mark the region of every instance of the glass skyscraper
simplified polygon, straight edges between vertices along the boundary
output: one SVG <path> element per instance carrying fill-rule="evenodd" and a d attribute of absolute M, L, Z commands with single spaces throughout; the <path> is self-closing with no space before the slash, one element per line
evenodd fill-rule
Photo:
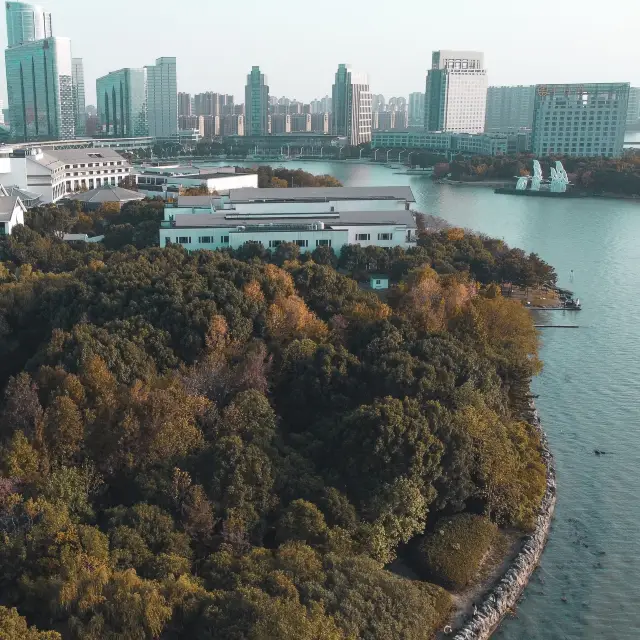
<path fill-rule="evenodd" d="M 370 90 L 368 77 L 364 74 L 355 72 L 348 65 L 340 64 L 335 75 L 335 79 L 332 89 L 332 105 L 333 109 L 332 128 L 333 135 L 348 137 L 350 145 L 355 146 L 371 142 L 372 136 L 372 96 Z"/>
<path fill-rule="evenodd" d="M 96 80 L 97 101 L 100 129 L 103 135 L 117 137 L 144 137 L 149 135 L 147 107 L 147 74 L 145 69 L 126 68 L 111 73 Z"/>
<path fill-rule="evenodd" d="M 251 72 L 247 77 L 247 82 L 245 90 L 245 135 L 250 136 L 263 136 L 269 133 L 268 115 L 269 103 L 269 89 L 266 76 L 262 74 L 258 66 L 253 66 Z"/>
<path fill-rule="evenodd" d="M 75 120 L 73 92 L 71 44 L 68 38 L 52 37 L 27 43 L 8 48 L 5 52 L 7 87 L 9 102 L 11 134 L 14 140 L 26 141 L 37 140 L 73 139 L 75 135 Z"/>
<path fill-rule="evenodd" d="M 86 136 L 86 115 L 85 110 L 86 106 L 85 97 L 85 86 L 83 64 L 82 58 L 72 58 L 72 65 L 73 102 L 74 109 L 75 127 L 75 137 Z"/>
<path fill-rule="evenodd" d="M 27 43 L 52 37 L 52 29 L 51 14 L 44 11 L 42 7 L 22 2 L 6 2 L 6 21 L 7 27 L 8 47 L 12 47 Z"/>
<path fill-rule="evenodd" d="M 147 74 L 147 106 L 149 135 L 155 138 L 169 138 L 178 135 L 178 102 L 177 79 L 177 66 L 175 57 L 163 57 L 156 60 L 156 64 L 145 67 Z"/>

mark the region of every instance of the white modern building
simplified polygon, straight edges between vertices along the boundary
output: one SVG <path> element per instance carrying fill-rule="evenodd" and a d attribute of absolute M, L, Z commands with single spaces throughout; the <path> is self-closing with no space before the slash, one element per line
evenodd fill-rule
<path fill-rule="evenodd" d="M 592 83 L 590 84 L 570 84 L 536 85 L 535 96 L 532 141 L 532 151 L 537 156 L 561 155 L 579 157 L 617 157 L 622 156 L 630 87 L 629 83 Z"/>
<path fill-rule="evenodd" d="M 118 185 L 131 173 L 131 166 L 120 154 L 110 149 L 69 149 L 44 151 L 37 147 L 22 149 L 14 149 L 10 147 L 0 147 L 0 183 L 8 189 L 13 188 L 33 194 L 42 203 L 55 202 L 68 193 L 81 189 L 88 189 L 107 184 Z"/>
<path fill-rule="evenodd" d="M 428 131 L 439 131 L 463 133 L 480 133 L 484 132 L 487 92 L 487 73 L 484 67 L 484 54 L 480 52 L 466 51 L 441 50 L 432 52 L 432 67 L 428 72 L 426 84 L 424 125 Z"/>
<path fill-rule="evenodd" d="M 171 138 L 178 135 L 178 101 L 177 78 L 177 65 L 175 57 L 163 57 L 157 59 L 155 65 L 146 66 L 148 131 L 150 136 L 154 138 Z"/>
<path fill-rule="evenodd" d="M 228 197 L 180 197 L 174 205 L 165 207 L 165 218 L 160 230 L 160 247 L 179 243 L 188 250 L 238 248 L 248 242 L 260 243 L 267 249 L 274 249 L 283 243 L 295 243 L 302 252 L 312 251 L 318 247 L 330 247 L 337 253 L 346 245 L 391 247 L 398 246 L 406 247 L 413 246 L 417 237 L 417 224 L 411 208 L 414 198 L 410 187 L 368 188 L 353 188 L 242 189 L 231 191 Z"/>
<path fill-rule="evenodd" d="M 15 226 L 24 224 L 24 214 L 26 210 L 19 196 L 13 195 L 9 195 L 7 191 L 0 184 L 0 236 L 11 235 L 12 231 Z"/>
<path fill-rule="evenodd" d="M 335 76 L 335 80 L 332 91 L 332 131 L 333 135 L 346 137 L 350 145 L 355 146 L 371 142 L 372 128 L 372 98 L 367 75 L 353 71 L 348 65 L 340 64 Z"/>
<path fill-rule="evenodd" d="M 533 114 L 535 91 L 534 85 L 521 86 L 489 86 L 487 93 L 486 113 L 484 129 L 486 133 L 515 132 L 522 130 L 531 130 L 533 121 Z"/>
<path fill-rule="evenodd" d="M 258 188 L 258 174 L 236 173 L 235 167 L 220 167 L 213 168 L 182 167 L 173 167 L 146 167 L 139 170 L 135 173 L 138 190 L 150 197 L 174 198 L 178 196 L 180 190 L 205 185 L 210 194 L 228 195 L 230 190 L 245 188 Z"/>

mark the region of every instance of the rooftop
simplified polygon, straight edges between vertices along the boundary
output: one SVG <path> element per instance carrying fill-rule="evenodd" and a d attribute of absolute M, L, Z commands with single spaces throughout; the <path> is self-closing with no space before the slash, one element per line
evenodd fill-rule
<path fill-rule="evenodd" d="M 112 148 L 100 148 L 66 149 L 48 150 L 44 155 L 49 155 L 66 164 L 73 163 L 98 161 L 102 160 L 117 161 L 122 161 L 127 162 L 125 158 L 117 151 Z"/>
<path fill-rule="evenodd" d="M 11 221 L 13 214 L 15 210 L 16 206 L 19 206 L 19 200 L 18 196 L 0 196 L 0 222 L 7 222 Z"/>
<path fill-rule="evenodd" d="M 416 202 L 410 186 L 391 186 L 389 187 L 313 187 L 279 188 L 243 188 L 230 190 L 229 198 L 232 203 L 263 201 L 291 201 L 318 200 L 323 201 L 346 200 L 405 200 L 409 202 Z"/>
<path fill-rule="evenodd" d="M 145 199 L 145 195 L 139 192 L 126 189 L 111 185 L 106 185 L 87 191 L 67 196 L 67 199 L 87 203 L 96 203 L 119 202 L 119 203 Z"/>
<path fill-rule="evenodd" d="M 203 213 L 184 215 L 176 215 L 171 226 L 175 228 L 186 228 L 213 227 L 228 228 L 242 226 L 258 227 L 265 231 L 282 229 L 282 225 L 296 225 L 300 227 L 308 227 L 318 222 L 323 222 L 327 228 L 364 225 L 403 225 L 410 228 L 415 228 L 416 224 L 412 213 L 406 210 L 386 211 L 348 211 L 337 213 L 310 215 L 276 215 L 257 218 L 253 216 L 240 214 L 226 210 L 220 210 L 213 213 Z"/>

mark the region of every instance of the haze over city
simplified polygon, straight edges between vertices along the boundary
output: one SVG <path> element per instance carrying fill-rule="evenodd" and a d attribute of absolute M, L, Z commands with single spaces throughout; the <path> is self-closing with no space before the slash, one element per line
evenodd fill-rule
<path fill-rule="evenodd" d="M 95 103 L 95 79 L 121 67 L 141 67 L 162 56 L 177 56 L 179 90 L 193 93 L 211 90 L 234 94 L 241 103 L 247 72 L 257 63 L 268 77 L 272 95 L 284 95 L 304 101 L 330 93 L 335 68 L 344 61 L 369 74 L 372 92 L 393 96 L 423 90 L 432 51 L 442 48 L 484 51 L 490 85 L 577 82 L 629 81 L 632 86 L 640 83 L 640 69 L 637 64 L 637 26 L 640 22 L 640 4 L 625 0 L 612 0 L 604 6 L 592 0 L 579 3 L 544 0 L 531 4 L 494 0 L 487 2 L 461 0 L 454 5 L 411 0 L 391 4 L 377 0 L 328 0 L 318 5 L 284 5 L 248 0 L 240 4 L 184 0 L 178 4 L 164 0 L 113 0 L 108 7 L 88 11 L 85 0 L 51 0 L 41 2 L 53 14 L 54 35 L 71 37 L 73 55 L 84 59 L 87 103 Z M 0 28 L 0 48 L 6 48 L 6 31 Z M 1 95 L 6 101 L 6 88 L 3 77 Z"/>

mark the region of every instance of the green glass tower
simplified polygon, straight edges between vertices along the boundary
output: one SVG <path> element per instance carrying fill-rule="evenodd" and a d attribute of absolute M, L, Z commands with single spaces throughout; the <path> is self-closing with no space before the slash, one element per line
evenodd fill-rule
<path fill-rule="evenodd" d="M 269 133 L 268 117 L 269 99 L 269 89 L 266 76 L 262 74 L 258 66 L 253 66 L 251 72 L 247 77 L 247 83 L 245 89 L 245 97 L 246 127 L 245 131 L 247 136 L 263 136 Z"/>
<path fill-rule="evenodd" d="M 68 38 L 51 37 L 8 48 L 5 52 L 6 73 L 12 138 L 17 141 L 71 139 L 75 138 L 75 121 L 72 72 L 71 42 Z"/>
<path fill-rule="evenodd" d="M 149 135 L 147 108 L 147 75 L 145 69 L 127 68 L 112 72 L 96 81 L 98 113 L 102 135 L 117 137 L 144 137 Z"/>

